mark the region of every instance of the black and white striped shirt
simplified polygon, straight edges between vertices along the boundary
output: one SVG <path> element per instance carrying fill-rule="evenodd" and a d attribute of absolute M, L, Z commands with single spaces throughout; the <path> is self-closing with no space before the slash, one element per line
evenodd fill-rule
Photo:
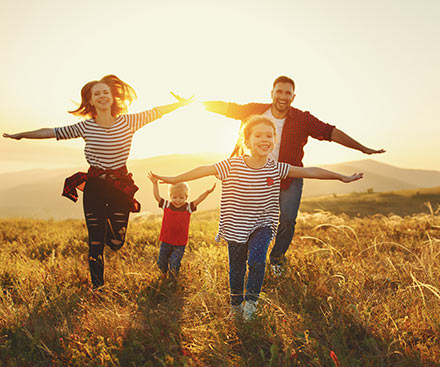
<path fill-rule="evenodd" d="M 145 125 L 161 117 L 161 113 L 156 109 L 152 109 L 140 113 L 120 115 L 112 126 L 107 128 L 97 124 L 94 119 L 85 120 L 72 125 L 55 128 L 56 140 L 69 139 L 82 137 L 85 141 L 85 157 L 88 163 L 92 166 L 104 169 L 116 169 L 125 165 L 129 155 L 131 147 L 133 134 L 139 129 Z"/>
<path fill-rule="evenodd" d="M 256 169 L 249 167 L 241 156 L 230 158 L 215 164 L 217 175 L 222 181 L 222 190 L 219 229 L 216 239 L 218 242 L 222 237 L 227 241 L 232 241 L 244 244 L 255 229 L 268 226 L 272 228 L 272 237 L 275 235 L 279 217 L 279 205 L 280 183 L 281 179 L 286 178 L 291 165 L 269 159 L 263 168 Z"/>

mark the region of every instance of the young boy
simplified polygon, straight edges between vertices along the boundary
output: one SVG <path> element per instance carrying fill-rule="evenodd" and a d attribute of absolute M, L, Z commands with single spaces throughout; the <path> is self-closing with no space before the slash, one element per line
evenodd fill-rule
<path fill-rule="evenodd" d="M 161 243 L 157 265 L 165 275 L 170 270 L 173 276 L 177 277 L 188 239 L 189 226 L 191 213 L 195 211 L 200 203 L 207 198 L 208 195 L 214 191 L 216 185 L 214 184 L 211 189 L 207 190 L 192 202 L 188 203 L 189 186 L 184 182 L 178 183 L 170 186 L 169 191 L 169 196 L 170 200 L 166 200 L 160 197 L 157 177 L 153 176 L 151 172 L 147 174 L 153 185 L 153 194 L 159 205 L 164 211 L 159 239 Z"/>

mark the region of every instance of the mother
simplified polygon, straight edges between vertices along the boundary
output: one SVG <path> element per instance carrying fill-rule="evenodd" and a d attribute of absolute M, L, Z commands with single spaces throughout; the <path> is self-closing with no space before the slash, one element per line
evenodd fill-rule
<path fill-rule="evenodd" d="M 73 125 L 55 128 L 46 128 L 13 134 L 3 134 L 3 137 L 19 140 L 23 138 L 32 139 L 56 138 L 58 140 L 82 137 L 85 141 L 85 157 L 90 166 L 87 173 L 79 172 L 66 179 L 63 194 L 74 201 L 78 198 L 76 188 L 84 190 L 83 201 L 84 212 L 88 231 L 89 265 L 93 287 L 97 288 L 104 285 L 104 263 L 103 254 L 105 243 L 113 250 L 119 250 L 123 245 L 130 212 L 139 211 L 140 205 L 134 198 L 134 194 L 138 189 L 126 167 L 133 135 L 138 129 L 185 104 L 181 102 L 157 107 L 137 114 L 126 114 L 128 105 L 137 97 L 134 89 L 115 75 L 106 75 L 102 79 L 89 82 L 82 87 L 81 94 L 81 105 L 70 113 L 88 118 Z"/>

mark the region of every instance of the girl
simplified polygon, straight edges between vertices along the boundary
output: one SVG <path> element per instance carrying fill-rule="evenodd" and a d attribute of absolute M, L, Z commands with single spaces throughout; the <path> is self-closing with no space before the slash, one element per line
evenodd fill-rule
<path fill-rule="evenodd" d="M 276 131 L 274 124 L 269 118 L 259 115 L 250 118 L 245 124 L 243 130 L 243 138 L 245 147 L 249 149 L 251 155 L 244 155 L 230 158 L 212 165 L 199 167 L 177 176 L 171 177 L 155 176 L 162 181 L 173 184 L 184 181 L 188 181 L 211 175 L 215 175 L 222 180 L 222 190 L 219 229 L 216 240 L 224 239 L 228 242 L 229 265 L 229 276 L 231 299 L 231 311 L 236 316 L 243 315 L 246 321 L 255 317 L 257 303 L 264 278 L 267 250 L 271 240 L 276 232 L 279 214 L 279 204 L 280 180 L 287 177 L 295 177 L 339 180 L 343 182 L 351 182 L 363 178 L 362 173 L 345 176 L 338 173 L 315 167 L 310 168 L 293 166 L 289 164 L 277 162 L 268 158 L 275 145 Z M 246 261 L 248 266 L 248 274 L 245 296 L 243 291 L 246 269 Z"/>
<path fill-rule="evenodd" d="M 103 253 L 105 243 L 113 250 L 119 250 L 124 242 L 130 211 L 139 211 L 140 205 L 134 198 L 134 194 L 138 189 L 127 170 L 126 164 L 130 151 L 133 134 L 140 128 L 185 104 L 181 102 L 158 107 L 137 114 L 126 114 L 128 105 L 136 98 L 134 89 L 115 75 L 108 75 L 99 80 L 92 81 L 84 85 L 81 91 L 81 104 L 76 110 L 68 112 L 88 119 L 72 125 L 55 128 L 46 128 L 13 134 L 3 134 L 3 137 L 19 140 L 23 138 L 34 139 L 56 138 L 57 140 L 82 137 L 85 141 L 85 157 L 90 166 L 87 173 L 79 172 L 66 179 L 63 194 L 74 201 L 79 197 L 75 188 L 84 189 L 83 204 L 88 233 L 89 257 L 89 265 L 93 287 L 97 288 L 104 285 L 104 264 Z"/>

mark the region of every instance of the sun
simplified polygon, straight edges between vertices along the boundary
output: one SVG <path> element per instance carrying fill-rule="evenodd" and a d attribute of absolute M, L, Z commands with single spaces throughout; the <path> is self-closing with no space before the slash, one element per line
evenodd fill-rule
<path fill-rule="evenodd" d="M 208 112 L 201 103 L 195 102 L 159 119 L 139 130 L 134 137 L 130 158 L 135 159 L 140 159 L 159 155 L 176 154 L 201 154 L 209 152 L 225 154 L 225 157 L 232 152 L 238 137 L 240 121 L 231 119 L 220 115 Z"/>

